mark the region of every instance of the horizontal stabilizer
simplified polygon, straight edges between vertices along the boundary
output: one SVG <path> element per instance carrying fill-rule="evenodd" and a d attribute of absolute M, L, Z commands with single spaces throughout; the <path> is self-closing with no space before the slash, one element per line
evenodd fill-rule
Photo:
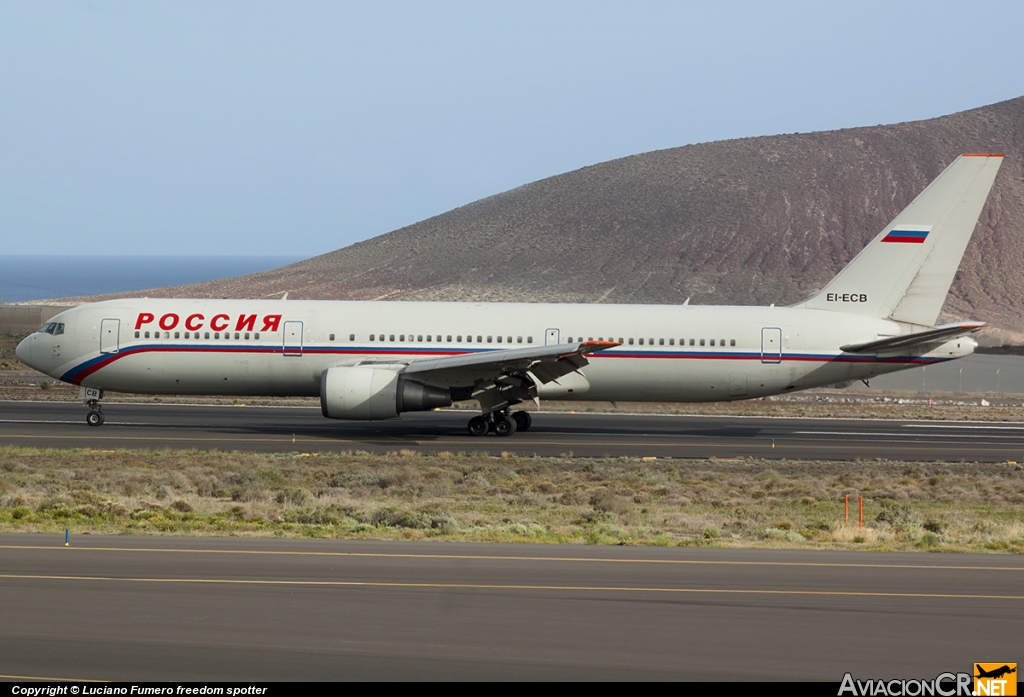
<path fill-rule="evenodd" d="M 985 326 L 985 322 L 966 322 L 941 325 L 925 331 L 890 337 L 861 344 L 853 344 L 840 347 L 842 351 L 849 353 L 871 353 L 904 348 L 953 338 L 977 331 Z"/>

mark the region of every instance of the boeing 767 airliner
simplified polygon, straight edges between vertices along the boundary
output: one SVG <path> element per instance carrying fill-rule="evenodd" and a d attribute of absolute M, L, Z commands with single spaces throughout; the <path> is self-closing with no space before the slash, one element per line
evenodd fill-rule
<path fill-rule="evenodd" d="M 62 312 L 19 344 L 16 355 L 26 364 L 81 389 L 91 426 L 104 423 L 100 400 L 105 390 L 147 394 L 319 396 L 325 418 L 371 420 L 395 418 L 404 411 L 427 410 L 476 399 L 482 412 L 468 421 L 469 434 L 506 436 L 530 428 L 531 414 L 511 407 L 540 398 L 583 400 L 691 402 L 750 399 L 874 376 L 969 355 L 977 345 L 968 335 L 984 326 L 980 321 L 934 326 L 1002 160 L 1002 155 L 969 154 L 959 157 L 814 297 L 790 307 L 759 307 L 493 303 L 373 302 L 250 300 L 123 299 L 85 305 Z"/>

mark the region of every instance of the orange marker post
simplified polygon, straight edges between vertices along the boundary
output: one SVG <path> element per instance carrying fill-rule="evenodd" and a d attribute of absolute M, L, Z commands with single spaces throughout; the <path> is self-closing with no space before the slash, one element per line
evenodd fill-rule
<path fill-rule="evenodd" d="M 863 497 L 859 497 L 859 527 L 863 529 Z"/>
<path fill-rule="evenodd" d="M 848 525 L 849 521 L 849 497 L 847 494 L 844 498 L 844 525 Z"/>

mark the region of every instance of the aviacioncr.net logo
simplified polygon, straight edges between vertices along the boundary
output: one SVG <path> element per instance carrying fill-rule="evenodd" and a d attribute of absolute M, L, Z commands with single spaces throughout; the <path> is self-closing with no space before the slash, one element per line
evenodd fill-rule
<path fill-rule="evenodd" d="M 899 679 L 883 680 L 877 679 L 857 680 L 848 672 L 844 676 L 837 696 L 850 695 L 857 697 L 874 697 L 882 695 L 892 697 L 972 697 L 974 693 L 972 683 L 973 676 L 969 673 L 956 673 L 944 672 L 931 680 L 909 679 Z"/>

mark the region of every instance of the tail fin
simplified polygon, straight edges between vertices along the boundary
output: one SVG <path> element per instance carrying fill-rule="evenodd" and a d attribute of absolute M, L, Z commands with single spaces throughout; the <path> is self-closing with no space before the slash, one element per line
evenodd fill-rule
<path fill-rule="evenodd" d="M 1003 155 L 965 154 L 955 160 L 842 270 L 819 294 L 797 306 L 881 317 L 919 325 L 932 326 L 937 318 L 1001 163 Z"/>

